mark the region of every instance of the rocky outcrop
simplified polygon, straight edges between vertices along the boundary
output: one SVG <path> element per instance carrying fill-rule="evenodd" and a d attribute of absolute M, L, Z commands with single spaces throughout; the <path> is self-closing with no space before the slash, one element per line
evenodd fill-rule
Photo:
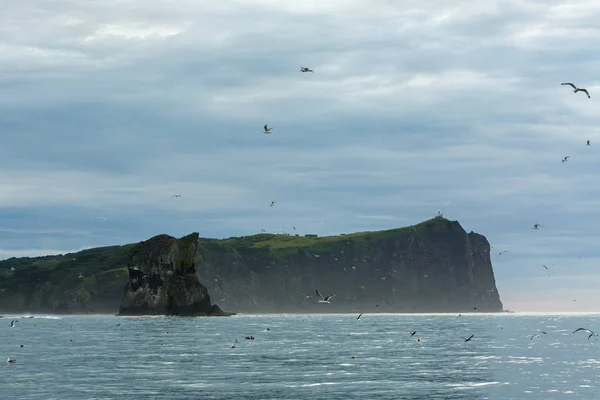
<path fill-rule="evenodd" d="M 119 315 L 159 315 L 192 316 L 231 315 L 224 312 L 217 306 L 211 306 L 210 297 L 205 287 L 200 283 L 196 274 L 196 263 L 195 258 L 198 247 L 198 232 L 179 239 L 166 235 L 158 235 L 133 247 L 127 264 L 129 276 L 119 311 Z"/>

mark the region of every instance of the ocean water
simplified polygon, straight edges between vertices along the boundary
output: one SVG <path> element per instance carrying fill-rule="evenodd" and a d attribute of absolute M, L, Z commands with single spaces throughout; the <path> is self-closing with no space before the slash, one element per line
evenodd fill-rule
<path fill-rule="evenodd" d="M 11 315 L 0 319 L 0 357 L 17 359 L 17 364 L 0 363 L 0 399 L 173 399 L 541 399 L 600 399 L 600 343 L 583 332 L 572 333 L 576 328 L 583 327 L 600 330 L 600 315 L 527 315 L 518 313 L 495 315 L 420 315 L 364 314 L 359 321 L 356 314 L 285 315 L 241 315 L 224 318 L 201 318 L 70 316 L 19 318 L 15 328 L 10 328 Z M 542 330 L 548 333 L 530 340 L 531 335 Z M 460 339 L 473 335 L 471 342 Z M 417 330 L 413 338 L 408 333 Z"/>

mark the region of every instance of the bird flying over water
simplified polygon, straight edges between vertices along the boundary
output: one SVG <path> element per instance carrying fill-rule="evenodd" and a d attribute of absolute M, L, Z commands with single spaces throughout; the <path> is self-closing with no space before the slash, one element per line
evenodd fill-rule
<path fill-rule="evenodd" d="M 562 160 L 563 163 L 567 162 L 569 160 L 570 156 L 565 156 Z"/>
<path fill-rule="evenodd" d="M 93 218 L 96 220 L 100 220 L 98 219 L 106 221 L 108 219 L 102 216 L 100 216 L 98 217 Z"/>
<path fill-rule="evenodd" d="M 534 337 L 538 337 L 540 335 L 538 334 L 533 334 L 530 339 L 531 340 L 533 340 Z M 544 334 L 548 334 L 546 332 L 542 331 L 540 331 L 540 333 Z"/>
<path fill-rule="evenodd" d="M 589 146 L 591 146 L 590 141 L 591 140 L 587 140 L 587 141 L 586 145 Z"/>
<path fill-rule="evenodd" d="M 16 363 L 16 360 L 14 359 L 9 358 L 11 357 L 7 357 L 7 363 L 12 364 Z"/>
<path fill-rule="evenodd" d="M 300 71 L 303 72 L 312 72 L 310 73 L 315 72 L 311 69 L 306 67 L 301 67 Z"/>
<path fill-rule="evenodd" d="M 273 200 L 270 204 L 270 207 L 274 207 L 276 204 L 275 200 L 274 202 Z"/>
<path fill-rule="evenodd" d="M 177 197 L 181 198 L 182 196 L 179 194 L 175 194 L 170 198 L 176 198 Z"/>
<path fill-rule="evenodd" d="M 593 331 L 586 328 L 578 328 L 572 333 L 575 333 L 579 331 L 585 331 L 590 333 L 589 337 L 588 335 L 588 341 L 593 335 L 596 338 L 598 335 L 594 332 Z"/>
<path fill-rule="evenodd" d="M 460 337 L 466 342 L 470 341 L 474 336 L 474 334 L 473 334 L 468 338 Z"/>
<path fill-rule="evenodd" d="M 321 303 L 325 303 L 329 304 L 331 299 L 337 294 L 330 295 L 326 297 L 323 296 L 317 289 L 316 292 L 317 294 L 321 299 L 317 302 Z"/>
<path fill-rule="evenodd" d="M 533 228 L 533 229 L 537 229 L 536 230 L 540 228 L 541 227 L 542 227 L 544 226 L 538 223 L 534 223 Z"/>
<path fill-rule="evenodd" d="M 360 313 L 357 318 L 358 321 L 360 318 L 363 314 L 364 313 Z"/>
<path fill-rule="evenodd" d="M 273 127 L 269 128 L 268 127 L 267 125 L 269 124 L 265 124 L 264 129 L 264 133 L 266 134 L 270 134 L 272 129 L 273 129 Z"/>
<path fill-rule="evenodd" d="M 573 83 L 567 82 L 565 82 L 560 84 L 563 85 L 567 85 L 572 87 L 573 89 L 573 93 L 582 92 L 583 92 L 589 97 L 587 98 L 591 98 L 587 90 L 583 88 L 580 88 L 576 87 Z"/>

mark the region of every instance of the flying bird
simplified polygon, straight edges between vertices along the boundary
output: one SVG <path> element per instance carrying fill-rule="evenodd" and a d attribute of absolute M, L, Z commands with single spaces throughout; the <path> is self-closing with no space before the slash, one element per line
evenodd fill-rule
<path fill-rule="evenodd" d="M 570 156 L 565 156 L 562 160 L 563 163 L 567 162 L 569 160 Z"/>
<path fill-rule="evenodd" d="M 16 322 L 17 322 L 19 321 L 12 320 L 10 326 L 11 328 L 14 327 Z"/>
<path fill-rule="evenodd" d="M 501 255 L 508 252 L 509 251 L 502 251 L 497 254 Z"/>
<path fill-rule="evenodd" d="M 98 217 L 93 218 L 96 220 L 102 220 L 106 221 L 108 219 L 102 216 L 100 216 Z"/>
<path fill-rule="evenodd" d="M 412 337 L 416 334 L 416 331 L 411 331 L 410 334 L 411 338 Z"/>
<path fill-rule="evenodd" d="M 364 313 L 360 313 L 357 318 L 358 321 L 360 318 L 363 314 Z"/>
<path fill-rule="evenodd" d="M 470 341 L 474 336 L 474 334 L 473 334 L 468 338 L 460 337 L 466 342 Z"/>
<path fill-rule="evenodd" d="M 575 333 L 579 331 L 585 331 L 590 333 L 589 337 L 588 335 L 588 341 L 593 335 L 596 338 L 598 335 L 594 332 L 593 331 L 586 328 L 578 328 L 572 333 Z"/>
<path fill-rule="evenodd" d="M 586 145 L 589 146 L 591 146 L 590 141 L 591 140 L 587 140 L 587 141 Z"/>
<path fill-rule="evenodd" d="M 540 228 L 541 227 L 542 227 L 544 226 L 538 223 L 534 223 L 533 228 L 533 229 L 537 229 L 536 230 Z"/>
<path fill-rule="evenodd" d="M 179 194 L 175 194 L 170 198 L 176 198 L 177 197 L 181 198 L 182 196 Z"/>
<path fill-rule="evenodd" d="M 589 97 L 587 98 L 591 98 L 587 90 L 583 88 L 577 88 L 573 83 L 565 82 L 560 84 L 563 85 L 568 85 L 572 87 L 573 89 L 573 93 L 582 92 L 583 92 Z"/>
<path fill-rule="evenodd" d="M 15 359 L 11 359 L 9 356 L 7 359 L 7 363 L 12 364 L 16 363 L 16 360 Z"/>
<path fill-rule="evenodd" d="M 318 300 L 319 303 L 325 303 L 330 304 L 330 300 L 337 294 L 330 295 L 326 297 L 322 297 L 324 296 L 317 290 L 316 291 L 317 295 L 322 299 Z"/>
<path fill-rule="evenodd" d="M 530 339 L 531 340 L 533 340 L 534 337 L 538 337 L 540 335 L 538 334 L 533 334 Z M 544 334 L 548 334 L 546 332 L 542 331 L 540 331 L 540 333 Z"/>
<path fill-rule="evenodd" d="M 264 133 L 266 134 L 270 134 L 272 129 L 273 129 L 273 127 L 269 128 L 268 129 L 267 124 L 265 124 L 264 129 Z"/>
<path fill-rule="evenodd" d="M 312 72 L 310 73 L 315 72 L 311 69 L 306 67 L 301 67 L 300 71 L 303 72 Z"/>
<path fill-rule="evenodd" d="M 274 202 L 273 200 L 270 204 L 270 207 L 274 207 L 276 204 L 275 200 Z"/>

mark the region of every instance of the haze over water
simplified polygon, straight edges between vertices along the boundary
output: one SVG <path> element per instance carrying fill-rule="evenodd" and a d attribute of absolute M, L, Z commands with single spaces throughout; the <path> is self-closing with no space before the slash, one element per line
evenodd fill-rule
<path fill-rule="evenodd" d="M 487 315 L 418 315 L 364 314 L 358 321 L 355 314 L 287 315 L 241 315 L 225 318 L 118 317 L 112 316 L 64 316 L 27 319 L 20 318 L 15 328 L 10 328 L 11 315 L 0 319 L 0 356 L 18 359 L 15 365 L 4 364 L 0 380 L 0 397 L 8 399 L 189 399 L 404 399 L 597 399 L 600 344 L 584 332 L 572 333 L 578 327 L 595 328 L 600 322 L 600 314 L 559 315 L 509 314 Z M 531 335 L 541 330 L 548 332 L 530 340 Z M 460 339 L 475 334 L 470 343 Z M 416 330 L 417 334 L 411 339 L 409 330 Z M 256 340 L 245 340 L 245 336 L 254 336 Z M 230 348 L 237 337 L 236 349 Z"/>

